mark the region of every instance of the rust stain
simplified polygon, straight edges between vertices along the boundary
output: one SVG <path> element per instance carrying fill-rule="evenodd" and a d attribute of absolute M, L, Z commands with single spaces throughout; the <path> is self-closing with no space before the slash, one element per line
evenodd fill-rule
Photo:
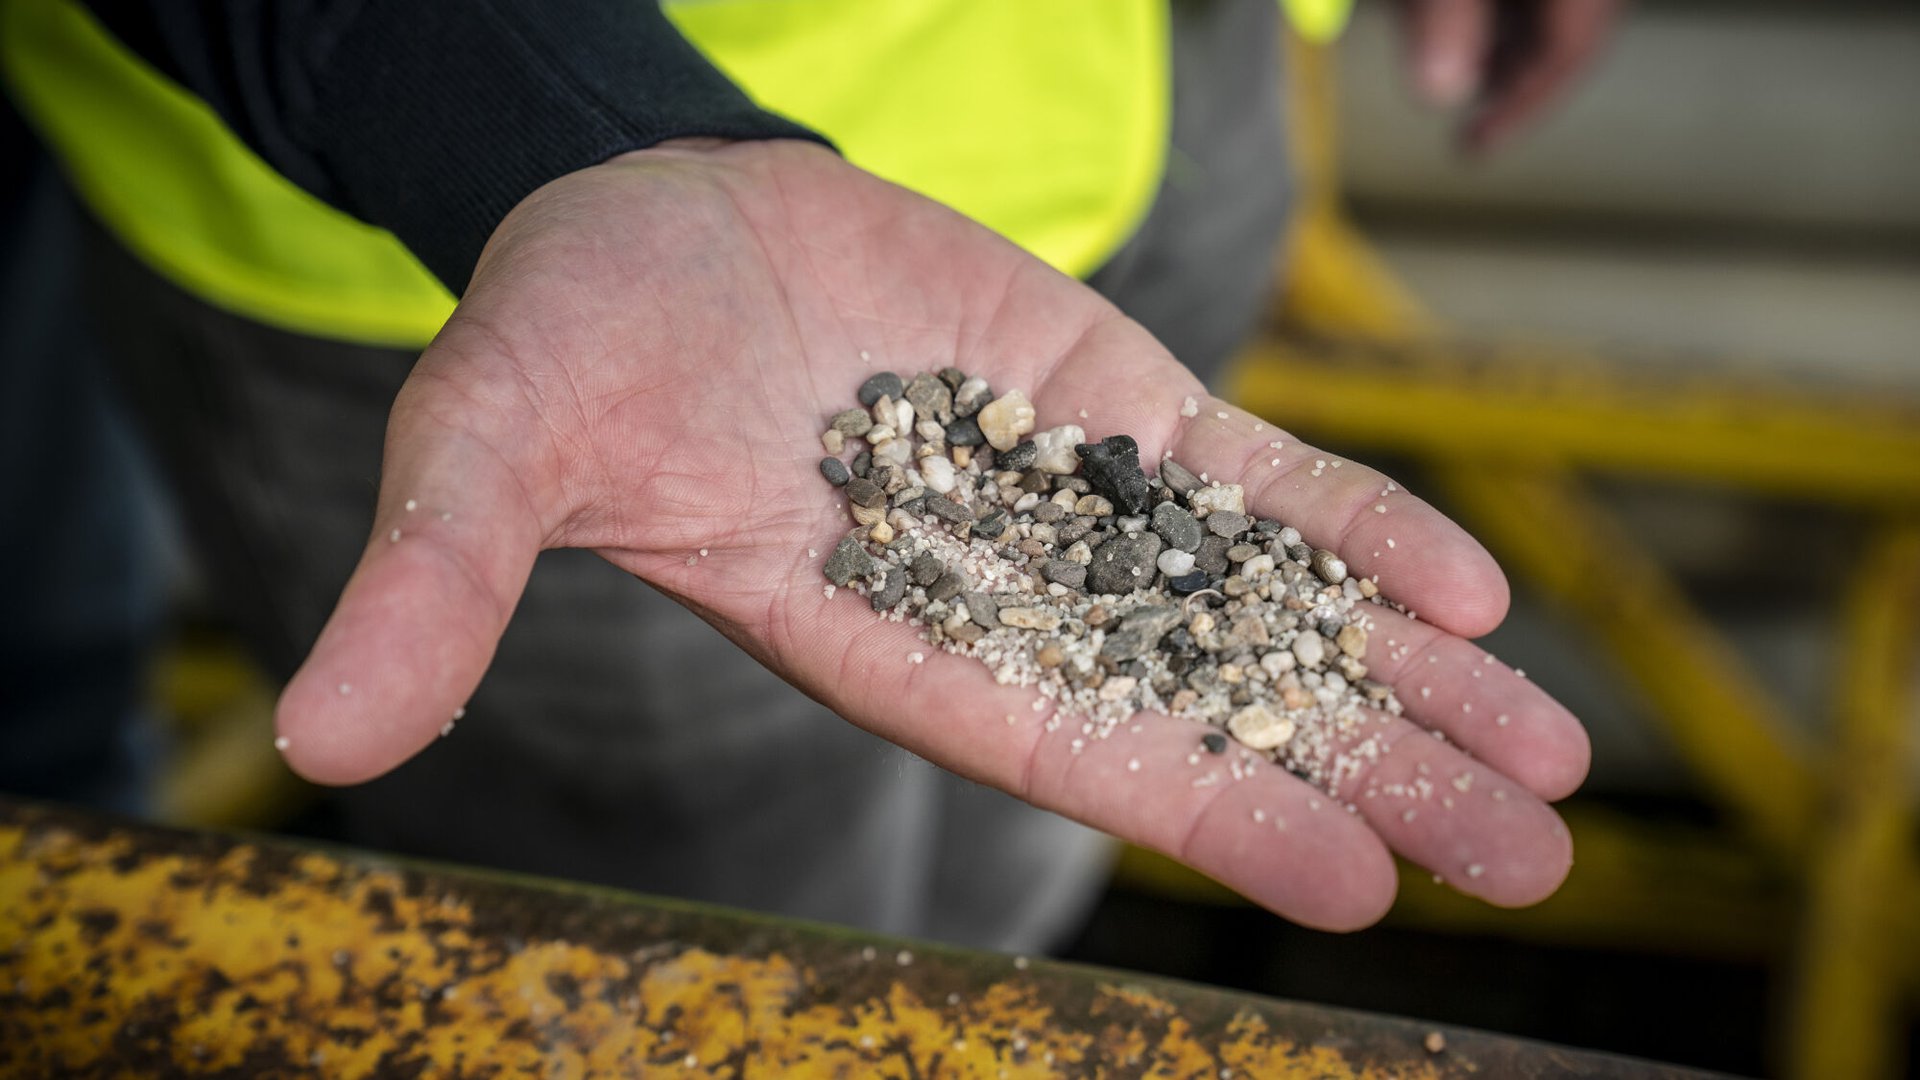
<path fill-rule="evenodd" d="M 1449 1032 L 1450 1053 L 1432 1058 L 1418 1046 L 1423 1027 L 1166 984 L 1115 982 L 1113 974 L 920 945 L 906 964 L 896 942 L 619 895 L 414 868 L 260 842 L 242 842 L 135 827 L 90 825 L 75 814 L 0 802 L 0 1073 L 12 1076 L 213 1076 L 442 1077 L 735 1076 L 975 1078 L 1058 1076 L 1424 1078 L 1475 1072 L 1475 1054 L 1547 1051 L 1521 1042 Z"/>

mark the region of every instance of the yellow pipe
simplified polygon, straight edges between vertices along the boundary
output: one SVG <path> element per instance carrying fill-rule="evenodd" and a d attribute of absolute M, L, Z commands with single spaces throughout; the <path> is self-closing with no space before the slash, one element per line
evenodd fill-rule
<path fill-rule="evenodd" d="M 1873 539 L 1852 580 L 1846 603 L 1835 724 L 1839 744 L 1827 767 L 1827 802 L 1809 872 L 1809 898 L 1797 981 L 1793 989 L 1789 1075 L 1804 1078 L 1848 1077 L 1863 1080 L 1901 1075 L 1898 996 L 1911 956 L 1891 947 L 1914 920 L 1913 892 L 1900 887 L 1911 856 L 1910 734 L 1915 718 L 1912 688 L 1920 595 L 1920 522 L 1885 527 Z"/>

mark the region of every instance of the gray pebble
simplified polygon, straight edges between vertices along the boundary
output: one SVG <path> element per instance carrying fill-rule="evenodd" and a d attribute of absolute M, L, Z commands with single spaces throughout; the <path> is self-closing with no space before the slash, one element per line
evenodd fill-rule
<path fill-rule="evenodd" d="M 1226 554 L 1232 543 L 1224 537 L 1208 536 L 1203 539 L 1195 551 L 1195 570 L 1214 577 L 1223 576 L 1229 572 L 1229 561 Z"/>
<path fill-rule="evenodd" d="M 1084 588 L 1088 574 L 1088 568 L 1078 563 L 1061 559 L 1052 559 L 1041 565 L 1040 575 L 1044 581 L 1059 584 L 1070 589 L 1079 590 Z"/>
<path fill-rule="evenodd" d="M 1202 486 L 1197 476 L 1173 459 L 1169 458 L 1160 461 L 1158 473 L 1159 477 L 1168 488 L 1183 498 L 1195 490 Z"/>
<path fill-rule="evenodd" d="M 908 579 L 914 584 L 925 587 L 931 585 L 946 569 L 945 565 L 936 557 L 929 553 L 922 553 L 914 558 L 907 568 Z"/>
<path fill-rule="evenodd" d="M 1053 477 L 1053 488 L 1056 492 L 1064 490 L 1073 492 L 1077 495 L 1084 495 L 1092 493 L 1092 486 L 1088 481 L 1078 476 L 1066 475 Z"/>
<path fill-rule="evenodd" d="M 913 378 L 904 389 L 906 400 L 913 405 L 916 415 L 937 421 L 943 425 L 954 420 L 951 388 L 933 373 L 921 373 Z"/>
<path fill-rule="evenodd" d="M 1190 553 L 1197 550 L 1203 537 L 1202 527 L 1187 510 L 1172 502 L 1162 502 L 1154 508 L 1152 516 L 1152 528 L 1173 549 Z"/>
<path fill-rule="evenodd" d="M 1063 546 L 1070 546 L 1076 542 L 1087 538 L 1093 529 L 1093 523 L 1091 519 L 1084 520 L 1076 518 L 1059 525 L 1056 531 L 1056 543 Z"/>
<path fill-rule="evenodd" d="M 961 599 L 967 607 L 971 621 L 984 629 L 991 630 L 996 629 L 1000 625 L 997 615 L 998 606 L 991 596 L 984 593 L 970 592 L 964 594 Z"/>
<path fill-rule="evenodd" d="M 1030 514 L 1037 523 L 1052 524 L 1061 521 L 1066 515 L 1065 508 L 1049 500 L 1040 503 L 1031 509 Z"/>
<path fill-rule="evenodd" d="M 882 371 L 871 376 L 860 385 L 856 397 L 862 405 L 870 408 L 883 396 L 898 400 L 904 392 L 904 385 L 899 375 L 890 371 Z"/>
<path fill-rule="evenodd" d="M 1153 584 L 1157 572 L 1155 560 L 1164 543 L 1159 536 L 1149 531 L 1131 536 L 1117 536 L 1107 540 L 1094 550 L 1087 581 L 1088 591 L 1098 594 L 1125 594 Z"/>
<path fill-rule="evenodd" d="M 859 540 L 851 535 L 842 539 L 828 558 L 824 566 L 825 577 L 835 585 L 844 587 L 856 578 L 865 577 L 874 572 L 877 565 Z"/>
<path fill-rule="evenodd" d="M 952 599 L 965 591 L 970 584 L 959 571 L 949 569 L 940 575 L 931 585 L 927 586 L 927 594 L 930 601 L 944 601 Z"/>
<path fill-rule="evenodd" d="M 875 585 L 870 595 L 870 604 L 873 610 L 877 612 L 888 610 L 903 599 L 907 586 L 907 576 L 900 567 L 887 567 Z"/>
<path fill-rule="evenodd" d="M 950 499 L 943 495 L 932 495 L 927 498 L 924 507 L 926 512 L 940 519 L 953 524 L 970 524 L 974 521 L 972 511 L 965 506 Z"/>
<path fill-rule="evenodd" d="M 1319 620 L 1316 628 L 1321 635 L 1330 639 L 1336 638 L 1345 624 L 1340 618 L 1328 617 Z"/>
<path fill-rule="evenodd" d="M 882 485 L 866 477 L 851 478 L 845 488 L 848 500 L 855 505 L 868 508 L 877 508 L 886 504 L 886 494 Z"/>
<path fill-rule="evenodd" d="M 849 437 L 860 437 L 868 433 L 874 426 L 872 418 L 867 410 L 855 408 L 846 410 L 836 415 L 831 422 L 831 428 Z"/>
<path fill-rule="evenodd" d="M 1260 553 L 1259 549 L 1251 544 L 1237 543 L 1227 549 L 1226 556 L 1231 563 L 1242 563 Z"/>
<path fill-rule="evenodd" d="M 956 367 L 949 366 L 941 368 L 938 374 L 939 379 L 948 386 L 950 390 L 955 390 L 964 382 L 967 377 L 965 373 Z"/>
<path fill-rule="evenodd" d="M 853 476 L 846 465 L 837 458 L 833 457 L 824 457 L 819 463 L 819 470 L 829 483 L 837 487 L 846 486 Z"/>
<path fill-rule="evenodd" d="M 1245 532 L 1251 520 L 1246 515 L 1229 511 L 1215 510 L 1204 520 L 1208 530 L 1216 536 L 1234 538 Z"/>
<path fill-rule="evenodd" d="M 1171 606 L 1151 606 L 1139 608 L 1127 615 L 1118 628 L 1107 635 L 1100 650 L 1100 655 L 1121 662 L 1130 661 L 1146 655 L 1157 646 L 1161 638 L 1181 622 L 1182 618 L 1179 608 Z"/>
<path fill-rule="evenodd" d="M 1287 545 L 1286 552 L 1290 559 L 1302 565 L 1310 565 L 1315 550 L 1303 543 L 1295 543 Z"/>

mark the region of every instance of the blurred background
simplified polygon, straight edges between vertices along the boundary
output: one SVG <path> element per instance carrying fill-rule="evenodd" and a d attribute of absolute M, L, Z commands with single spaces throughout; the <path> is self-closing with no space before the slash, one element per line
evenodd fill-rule
<path fill-rule="evenodd" d="M 1566 808 L 1579 859 L 1562 893 L 1533 910 L 1497 912 L 1407 872 L 1401 901 L 1382 928 L 1342 937 L 1296 929 L 1165 860 L 1132 850 L 1069 957 L 1327 1004 L 1415 1016 L 1744 1073 L 1804 1077 L 1910 1076 L 1919 1057 L 1920 869 L 1911 798 L 1920 763 L 1916 625 L 1920 603 L 1920 13 L 1912 4 L 1673 2 L 1635 8 L 1604 61 L 1550 120 L 1490 161 L 1466 161 L 1404 87 L 1388 5 L 1363 5 L 1350 32 L 1329 51 L 1289 45 L 1288 119 L 1305 190 L 1270 328 L 1230 376 L 1231 397 L 1330 449 L 1379 465 L 1454 514 L 1498 555 L 1517 586 L 1513 617 L 1485 643 L 1586 720 L 1596 748 L 1592 781 Z M 166 502 L 96 379 L 6 367 L 0 394 L 6 603 L 37 614 L 0 630 L 0 790 L 90 801 L 175 823 L 333 835 L 325 799 L 289 776 L 265 739 L 275 691 L 245 659 L 234 633 L 205 607 Z M 0 328 L 11 356 L 39 350 L 89 362 L 67 267 L 38 265 L 9 272 L 7 308 L 51 314 Z M 7 241 L 78 226 L 11 120 Z M 69 474 L 31 468 L 52 445 L 81 463 Z M 93 727 L 36 718 L 101 716 Z M 80 577 L 98 594 L 53 587 Z"/>

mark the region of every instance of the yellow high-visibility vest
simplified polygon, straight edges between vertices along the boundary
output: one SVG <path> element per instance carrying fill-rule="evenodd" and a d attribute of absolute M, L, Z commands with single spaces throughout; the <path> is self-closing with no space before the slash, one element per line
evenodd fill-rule
<path fill-rule="evenodd" d="M 684 35 L 758 102 L 826 135 L 853 163 L 974 217 L 1068 274 L 1083 276 L 1095 270 L 1130 236 L 1151 206 L 1163 170 L 1171 111 L 1166 0 L 670 0 L 662 6 Z M 0 7 L 0 60 L 15 100 L 55 152 L 89 210 L 137 256 L 171 282 L 228 311 L 295 333 L 418 349 L 442 326 L 455 300 L 392 234 L 336 210 L 289 182 L 245 147 L 206 105 L 132 54 L 72 0 L 7 0 Z M 1318 38 L 1337 31 L 1351 0 L 1282 0 L 1297 28 Z"/>

